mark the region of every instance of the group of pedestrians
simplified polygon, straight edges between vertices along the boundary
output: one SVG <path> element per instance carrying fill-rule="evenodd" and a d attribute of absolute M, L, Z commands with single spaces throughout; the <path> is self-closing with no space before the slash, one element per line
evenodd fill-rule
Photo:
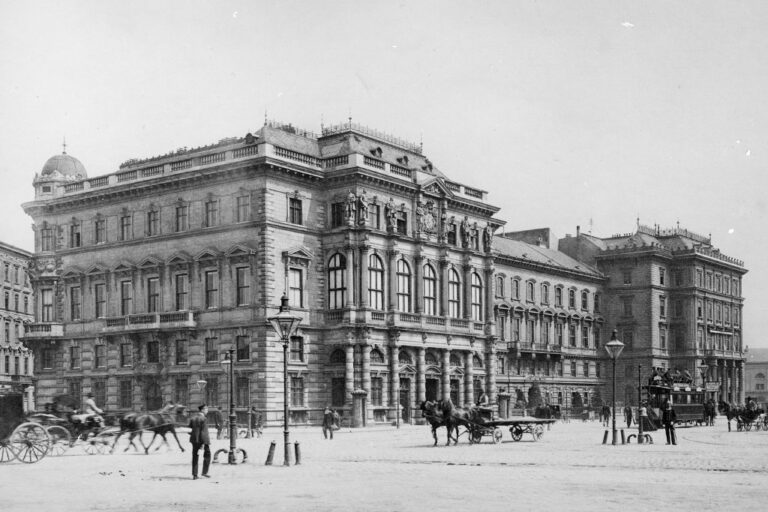
<path fill-rule="evenodd" d="M 671 400 L 666 400 L 662 407 L 662 423 L 664 427 L 667 445 L 676 445 L 677 441 L 675 429 L 676 414 Z M 643 401 L 638 409 L 637 417 L 633 416 L 632 406 L 626 405 L 623 411 L 627 429 L 630 428 L 633 422 L 637 425 L 642 424 L 644 430 L 647 432 L 655 430 L 655 428 L 651 423 L 648 416 L 648 411 L 647 402 Z"/>

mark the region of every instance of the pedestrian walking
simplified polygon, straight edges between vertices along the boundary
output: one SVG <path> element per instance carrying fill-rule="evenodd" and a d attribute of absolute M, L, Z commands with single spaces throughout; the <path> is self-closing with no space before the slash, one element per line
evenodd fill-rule
<path fill-rule="evenodd" d="M 333 433 L 335 425 L 334 411 L 329 407 L 331 406 L 326 406 L 323 416 L 322 430 L 325 439 L 328 439 L 330 433 L 330 439 L 333 440 Z"/>
<path fill-rule="evenodd" d="M 626 422 L 627 428 L 631 427 L 633 417 L 632 412 L 632 408 L 628 405 L 624 407 L 624 414 Z"/>
<path fill-rule="evenodd" d="M 209 478 L 208 472 L 211 460 L 210 443 L 207 420 L 208 407 L 204 404 L 198 407 L 198 412 L 192 415 L 189 422 L 190 434 L 190 442 L 192 445 L 192 471 L 193 479 L 198 479 L 199 450 L 203 447 L 203 458 L 202 477 Z"/>
<path fill-rule="evenodd" d="M 676 419 L 676 415 L 671 400 L 667 400 L 662 414 L 662 421 L 664 425 L 666 437 L 666 444 L 676 445 L 676 437 L 674 424 Z"/>

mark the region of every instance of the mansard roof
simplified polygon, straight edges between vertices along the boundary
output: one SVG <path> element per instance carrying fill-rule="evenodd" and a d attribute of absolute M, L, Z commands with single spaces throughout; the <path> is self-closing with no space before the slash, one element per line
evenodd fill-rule
<path fill-rule="evenodd" d="M 592 267 L 582 262 L 580 262 L 559 251 L 542 246 L 534 245 L 500 236 L 494 236 L 494 249 L 498 252 L 500 257 L 505 257 L 548 267 L 555 270 L 560 270 L 585 274 L 595 278 L 603 278 L 602 274 Z"/>

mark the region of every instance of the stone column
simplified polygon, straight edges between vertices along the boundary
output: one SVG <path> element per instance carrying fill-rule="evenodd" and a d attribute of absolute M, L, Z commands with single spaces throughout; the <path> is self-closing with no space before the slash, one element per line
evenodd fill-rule
<path fill-rule="evenodd" d="M 491 331 L 486 334 L 495 334 L 495 321 L 493 311 L 495 282 L 494 275 L 495 269 L 493 265 L 489 264 L 485 271 L 485 294 L 484 315 L 484 319 L 487 324 L 491 324 Z"/>
<path fill-rule="evenodd" d="M 369 279 L 368 264 L 369 266 L 369 246 L 365 245 L 360 247 L 360 281 L 359 279 L 360 285 L 358 303 L 361 308 L 365 308 L 368 307 Z"/>
<path fill-rule="evenodd" d="M 390 250 L 387 252 L 389 261 L 389 267 L 387 275 L 389 287 L 389 310 L 392 311 L 397 310 L 397 257 L 399 252 L 395 250 Z"/>
<path fill-rule="evenodd" d="M 717 365 L 714 369 L 715 375 L 717 379 L 719 384 L 719 388 L 717 393 L 718 397 L 718 401 L 726 401 L 725 392 L 724 373 L 724 369 L 721 363 L 721 361 L 717 361 Z"/>
<path fill-rule="evenodd" d="M 345 274 L 346 296 L 347 294 L 345 307 L 352 307 L 357 306 L 355 288 L 354 269 L 355 269 L 353 248 L 350 244 L 345 247 L 346 267 Z"/>
<path fill-rule="evenodd" d="M 449 293 L 448 284 L 449 280 L 448 278 L 449 266 L 447 261 L 442 258 L 439 262 L 439 314 L 444 317 L 447 317 L 449 313 L 448 301 Z"/>
<path fill-rule="evenodd" d="M 464 274 L 464 280 L 463 309 L 463 314 L 462 316 L 464 319 L 471 320 L 471 296 L 472 290 L 471 285 L 472 267 L 470 264 L 466 264 L 463 266 Z"/>
<path fill-rule="evenodd" d="M 371 396 L 371 385 L 370 362 L 371 345 L 366 342 L 362 343 L 362 375 L 361 382 L 362 388 L 366 393 L 367 398 Z M 369 400 L 365 400 L 365 406 L 363 412 L 364 418 L 368 418 L 368 405 Z"/>
<path fill-rule="evenodd" d="M 352 393 L 354 390 L 354 344 L 350 338 L 354 337 L 350 334 L 348 335 L 348 342 L 345 348 L 345 403 L 351 404 L 352 398 Z"/>
<path fill-rule="evenodd" d="M 489 337 L 486 341 L 486 391 L 489 397 L 490 404 L 496 403 L 497 398 L 496 381 L 496 354 L 495 337 Z"/>
<path fill-rule="evenodd" d="M 473 389 L 473 382 L 474 378 L 473 373 L 473 354 L 471 350 L 465 354 L 465 380 L 464 384 L 465 390 L 464 401 L 464 405 L 470 405 L 474 403 Z"/>
<path fill-rule="evenodd" d="M 442 366 L 442 391 L 441 395 L 444 400 L 450 400 L 450 349 L 443 349 Z"/>
<path fill-rule="evenodd" d="M 413 297 L 414 313 L 419 314 L 423 313 L 423 256 L 417 254 L 414 258 L 414 276 Z"/>
<path fill-rule="evenodd" d="M 745 403 L 745 398 L 746 400 L 745 393 L 744 383 L 743 366 L 744 362 L 738 361 L 736 370 L 737 376 L 737 390 L 739 399 L 739 403 Z"/>
<path fill-rule="evenodd" d="M 393 420 L 400 414 L 399 401 L 399 343 L 399 331 L 389 331 L 389 355 L 390 377 L 390 404 Z"/>
<path fill-rule="evenodd" d="M 426 400 L 426 369 L 425 356 L 426 350 L 423 346 L 418 349 L 417 368 L 417 376 L 416 383 L 417 401 L 419 404 Z"/>

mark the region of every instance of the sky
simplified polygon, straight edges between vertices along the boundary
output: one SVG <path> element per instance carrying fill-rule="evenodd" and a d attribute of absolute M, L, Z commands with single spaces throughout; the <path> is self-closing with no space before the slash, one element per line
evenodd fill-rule
<path fill-rule="evenodd" d="M 115 172 L 123 161 L 203 145 L 257 130 L 267 117 L 313 131 L 348 119 L 417 143 L 423 141 L 424 153 L 450 179 L 489 191 L 489 202 L 502 208 L 498 215 L 511 231 L 549 226 L 559 238 L 580 229 L 598 236 L 632 232 L 637 224 L 683 227 L 711 238 L 724 254 L 743 260 L 749 271 L 744 280 L 744 343 L 750 346 L 768 347 L 759 334 L 768 328 L 768 271 L 762 261 L 768 250 L 765 232 L 768 102 L 763 99 L 768 87 L 768 2 L 761 1 L 548 1 L 214 1 L 0 1 L 0 240 L 28 250 L 33 248 L 31 221 L 19 205 L 33 199 L 32 180 L 48 158 L 61 152 L 65 136 L 68 153 L 82 161 L 90 177 Z"/>

